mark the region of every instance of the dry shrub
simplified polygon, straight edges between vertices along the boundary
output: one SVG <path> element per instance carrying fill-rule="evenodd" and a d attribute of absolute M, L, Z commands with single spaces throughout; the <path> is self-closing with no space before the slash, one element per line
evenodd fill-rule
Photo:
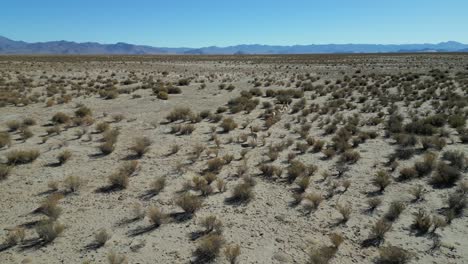
<path fill-rule="evenodd" d="M 40 153 L 38 150 L 13 150 L 6 154 L 7 159 L 7 163 L 10 165 L 15 165 L 31 163 L 39 157 Z"/>
<path fill-rule="evenodd" d="M 107 257 L 109 264 L 127 264 L 128 262 L 126 256 L 119 254 L 115 252 L 111 251 L 107 256 Z"/>
<path fill-rule="evenodd" d="M 16 120 L 11 120 L 6 122 L 6 126 L 7 126 L 10 132 L 12 132 L 16 131 L 22 127 L 22 123 L 20 121 Z"/>
<path fill-rule="evenodd" d="M 259 168 L 263 176 L 267 177 L 268 178 L 272 178 L 273 176 L 280 177 L 282 172 L 282 169 L 279 167 L 273 165 L 265 164 L 261 164 Z"/>
<path fill-rule="evenodd" d="M 232 245 L 227 245 L 224 250 L 224 254 L 226 258 L 230 264 L 236 264 L 237 262 L 238 256 L 239 256 L 241 252 L 240 247 L 239 245 L 231 244 Z"/>
<path fill-rule="evenodd" d="M 368 210 L 371 212 L 375 210 L 380 204 L 381 206 L 382 200 L 380 198 L 376 197 L 372 198 L 371 198 L 367 200 L 367 203 L 369 207 Z"/>
<path fill-rule="evenodd" d="M 216 186 L 219 192 L 221 192 L 221 193 L 225 191 L 226 189 L 226 184 L 224 180 L 222 179 L 217 179 L 216 182 Z"/>
<path fill-rule="evenodd" d="M 62 112 L 58 112 L 51 119 L 53 123 L 58 124 L 64 124 L 68 123 L 71 119 L 68 115 Z"/>
<path fill-rule="evenodd" d="M 74 193 L 75 192 L 79 190 L 83 183 L 83 181 L 80 177 L 76 176 L 70 176 L 65 179 L 64 183 L 66 191 Z"/>
<path fill-rule="evenodd" d="M 101 247 L 105 245 L 106 242 L 110 239 L 112 235 L 105 229 L 104 228 L 99 230 L 98 231 L 94 236 L 95 243 L 97 247 Z"/>
<path fill-rule="evenodd" d="M 456 168 L 446 164 L 442 162 L 440 162 L 437 167 L 437 171 L 433 174 L 430 180 L 431 184 L 437 187 L 448 187 L 452 186 L 461 178 L 461 174 L 459 170 Z"/>
<path fill-rule="evenodd" d="M 182 209 L 185 213 L 189 215 L 193 215 L 196 211 L 202 207 L 202 200 L 198 197 L 194 195 L 187 193 L 185 193 L 176 199 L 176 205 L 182 208 Z"/>
<path fill-rule="evenodd" d="M 153 206 L 148 209 L 147 216 L 149 220 L 153 226 L 158 227 L 162 224 L 163 224 L 166 219 L 167 219 L 167 215 L 161 211 L 158 207 Z"/>
<path fill-rule="evenodd" d="M 120 189 L 125 189 L 128 187 L 129 181 L 129 175 L 125 173 L 117 172 L 108 176 L 108 180 L 111 188 Z"/>
<path fill-rule="evenodd" d="M 152 143 L 150 139 L 146 137 L 140 137 L 136 138 L 133 146 L 129 148 L 131 149 L 130 150 L 134 152 L 136 156 L 141 158 L 149 149 L 149 147 Z"/>
<path fill-rule="evenodd" d="M 66 150 L 62 151 L 57 157 L 59 166 L 60 165 L 62 165 L 66 163 L 72 156 L 72 152 L 68 150 Z"/>
<path fill-rule="evenodd" d="M 292 160 L 290 163 L 290 164 L 287 171 L 287 179 L 289 183 L 293 183 L 296 179 L 296 178 L 307 175 L 307 166 L 305 165 L 301 162 L 296 160 Z"/>
<path fill-rule="evenodd" d="M 383 192 L 387 186 L 391 183 L 391 179 L 387 172 L 381 170 L 377 172 L 375 176 L 372 180 L 372 184 L 379 188 L 379 192 Z"/>
<path fill-rule="evenodd" d="M 104 155 L 108 155 L 114 151 L 115 149 L 115 144 L 112 142 L 107 141 L 103 143 L 98 147 L 102 154 Z"/>
<path fill-rule="evenodd" d="M 221 249 L 225 242 L 223 237 L 221 235 L 217 234 L 210 234 L 200 239 L 200 240 L 194 253 L 194 255 L 197 261 L 197 263 L 207 263 L 215 259 L 219 254 Z"/>
<path fill-rule="evenodd" d="M 166 184 L 166 178 L 164 177 L 159 177 L 150 183 L 150 192 L 154 194 L 158 194 L 165 188 Z"/>
<path fill-rule="evenodd" d="M 25 141 L 30 138 L 33 137 L 34 134 L 33 133 L 28 127 L 22 127 L 20 130 L 21 139 L 24 141 Z"/>
<path fill-rule="evenodd" d="M 385 213 L 385 218 L 389 221 L 395 221 L 403 211 L 405 208 L 406 207 L 404 203 L 400 201 L 394 201 L 392 202 L 391 202 L 390 206 L 386 214 Z"/>
<path fill-rule="evenodd" d="M 411 167 L 407 167 L 400 170 L 400 175 L 398 179 L 398 180 L 402 181 L 414 179 L 418 177 L 418 172 L 415 168 Z"/>
<path fill-rule="evenodd" d="M 211 215 L 204 218 L 200 221 L 200 226 L 201 226 L 205 229 L 204 232 L 205 234 L 212 233 L 221 234 L 223 229 L 223 225 L 222 221 L 215 216 Z"/>
<path fill-rule="evenodd" d="M 9 247 L 16 245 L 23 242 L 25 238 L 25 229 L 22 227 L 15 227 L 15 228 L 9 231 L 7 235 L 6 240 L 4 244 L 5 245 Z"/>
<path fill-rule="evenodd" d="M 386 220 L 382 218 L 375 222 L 376 223 L 372 226 L 371 233 L 369 239 L 377 241 L 377 243 L 379 243 L 384 240 L 384 235 L 389 231 L 391 230 L 392 224 Z"/>
<path fill-rule="evenodd" d="M 227 133 L 236 128 L 237 128 L 237 123 L 231 118 L 225 118 L 220 125 L 220 126 L 223 130 L 224 133 Z"/>
<path fill-rule="evenodd" d="M 224 166 L 225 162 L 222 158 L 217 157 L 212 159 L 211 159 L 207 161 L 207 170 L 211 172 L 218 172 Z"/>
<path fill-rule="evenodd" d="M 306 201 L 305 208 L 308 212 L 310 212 L 317 209 L 324 198 L 323 197 L 320 193 L 317 193 L 313 192 L 315 193 L 310 193 L 303 196 L 303 199 Z"/>
<path fill-rule="evenodd" d="M 415 163 L 414 167 L 420 177 L 424 176 L 430 173 L 434 168 L 436 164 L 436 158 L 437 158 L 436 154 L 429 152 L 430 153 L 426 153 L 423 160 Z"/>
<path fill-rule="evenodd" d="M 35 230 L 39 237 L 43 243 L 49 243 L 55 240 L 58 236 L 62 234 L 65 228 L 64 225 L 58 222 L 50 220 L 45 220 L 37 225 Z"/>
<path fill-rule="evenodd" d="M 432 220 L 431 216 L 421 209 L 419 209 L 417 213 L 414 214 L 414 218 L 412 227 L 417 230 L 422 234 L 424 234 L 428 232 L 432 225 Z"/>
<path fill-rule="evenodd" d="M 464 153 L 460 151 L 447 151 L 443 153 L 442 158 L 447 161 L 449 161 L 451 166 L 456 168 L 460 170 L 464 170 L 466 165 L 467 160 Z"/>
<path fill-rule="evenodd" d="M 297 182 L 296 182 L 298 186 L 298 190 L 296 190 L 300 193 L 304 193 L 307 189 L 309 186 L 311 182 L 310 176 L 301 176 Z"/>
<path fill-rule="evenodd" d="M 0 164 L 0 181 L 3 180 L 5 180 L 9 175 L 11 171 L 11 167 L 7 165 L 3 164 Z"/>
<path fill-rule="evenodd" d="M 10 146 L 11 144 L 11 138 L 9 133 L 5 132 L 0 132 L 0 149 L 6 146 Z"/>
<path fill-rule="evenodd" d="M 336 207 L 339 213 L 341 214 L 342 218 L 342 222 L 345 223 L 349 220 L 352 210 L 352 206 L 346 203 L 344 204 L 338 204 Z"/>
<path fill-rule="evenodd" d="M 171 111 L 166 117 L 166 119 L 170 122 L 181 121 L 185 121 L 189 120 L 190 116 L 193 114 L 190 108 L 180 107 L 181 108 L 176 108 Z"/>
<path fill-rule="evenodd" d="M 80 106 L 75 112 L 75 116 L 81 118 L 88 116 L 92 116 L 92 112 L 91 109 L 85 106 Z"/>
<path fill-rule="evenodd" d="M 394 246 L 389 246 L 383 247 L 379 249 L 379 254 L 378 263 L 381 264 L 404 264 L 409 262 L 411 258 L 410 254 L 405 250 L 401 248 Z"/>
<path fill-rule="evenodd" d="M 109 123 L 105 122 L 101 122 L 97 124 L 96 125 L 96 130 L 98 133 L 102 133 L 110 129 L 110 127 Z"/>
<path fill-rule="evenodd" d="M 56 193 L 58 194 L 53 194 L 47 197 L 41 204 L 37 210 L 38 211 L 44 214 L 50 218 L 51 219 L 58 219 L 62 211 L 62 209 L 58 206 L 58 202 L 64 197 L 62 196 L 64 195 Z"/>
<path fill-rule="evenodd" d="M 231 197 L 228 199 L 232 202 L 242 203 L 246 203 L 250 201 L 254 196 L 253 187 L 252 185 L 246 182 L 243 182 L 238 184 L 233 188 Z"/>
<path fill-rule="evenodd" d="M 355 163 L 360 159 L 360 155 L 358 152 L 351 150 L 347 150 L 341 155 L 340 160 L 342 162 L 348 163 L 352 164 Z"/>

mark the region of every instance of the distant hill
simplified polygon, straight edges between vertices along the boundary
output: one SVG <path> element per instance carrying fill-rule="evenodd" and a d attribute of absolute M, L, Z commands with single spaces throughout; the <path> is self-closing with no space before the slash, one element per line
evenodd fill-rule
<path fill-rule="evenodd" d="M 124 43 L 108 44 L 103 44 L 92 42 L 81 43 L 66 41 L 58 41 L 31 43 L 20 41 L 16 41 L 0 36 L 0 54 L 108 54 L 127 54 L 131 55 L 144 54 L 192 54 L 196 55 L 207 54 L 292 54 L 316 54 L 339 53 L 380 53 L 403 52 L 468 52 L 468 45 L 453 41 L 444 42 L 436 44 L 403 44 L 399 45 L 365 44 L 331 44 L 309 45 L 278 46 L 270 45 L 240 45 L 224 47 L 213 46 L 200 48 L 176 48 L 154 47 L 142 45 L 136 45 Z"/>

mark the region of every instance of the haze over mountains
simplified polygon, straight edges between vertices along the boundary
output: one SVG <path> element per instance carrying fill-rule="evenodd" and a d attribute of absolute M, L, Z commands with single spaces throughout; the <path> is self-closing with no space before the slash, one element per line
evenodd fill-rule
<path fill-rule="evenodd" d="M 468 45 L 453 41 L 443 42 L 435 44 L 390 44 L 386 45 L 382 44 L 330 44 L 308 45 L 278 46 L 270 45 L 240 45 L 224 47 L 213 46 L 200 48 L 176 48 L 156 47 L 123 43 L 109 44 L 102 44 L 94 42 L 89 42 L 81 43 L 66 41 L 57 41 L 30 43 L 12 40 L 5 37 L 0 36 L 0 54 L 108 54 L 127 54 L 131 55 L 146 54 L 315 54 L 338 53 L 381 53 L 404 52 L 468 52 Z"/>

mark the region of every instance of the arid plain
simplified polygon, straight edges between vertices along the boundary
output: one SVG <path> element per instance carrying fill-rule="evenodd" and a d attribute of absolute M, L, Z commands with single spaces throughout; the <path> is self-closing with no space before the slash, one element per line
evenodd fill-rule
<path fill-rule="evenodd" d="M 468 224 L 466 213 L 468 186 L 467 172 L 468 54 L 415 54 L 228 56 L 0 56 L 0 263 L 384 263 L 468 263 Z"/>

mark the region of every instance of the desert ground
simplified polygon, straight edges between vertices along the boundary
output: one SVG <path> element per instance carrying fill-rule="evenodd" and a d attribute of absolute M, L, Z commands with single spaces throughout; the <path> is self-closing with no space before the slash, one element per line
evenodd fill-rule
<path fill-rule="evenodd" d="M 0 263 L 142 263 L 468 263 L 467 172 L 468 54 L 412 54 L 233 56 L 0 56 Z"/>

